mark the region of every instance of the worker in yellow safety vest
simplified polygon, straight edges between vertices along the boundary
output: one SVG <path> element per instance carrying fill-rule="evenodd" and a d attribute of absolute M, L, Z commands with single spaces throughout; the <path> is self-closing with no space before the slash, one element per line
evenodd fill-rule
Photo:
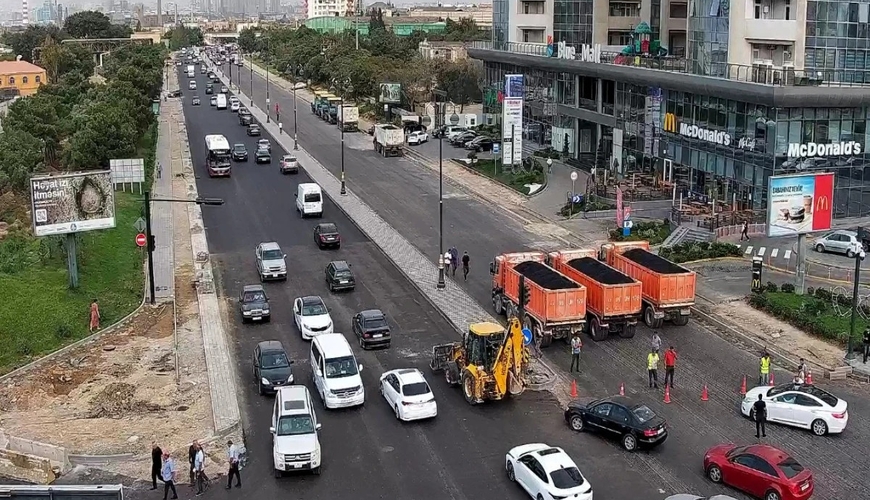
<path fill-rule="evenodd" d="M 769 353 L 765 351 L 762 355 L 760 359 L 760 370 L 759 385 L 768 385 L 770 380 L 770 371 L 771 359 Z"/>
<path fill-rule="evenodd" d="M 653 348 L 648 355 L 647 360 L 648 369 L 649 385 L 650 388 L 657 388 L 657 366 L 659 362 L 659 355 L 656 349 Z"/>

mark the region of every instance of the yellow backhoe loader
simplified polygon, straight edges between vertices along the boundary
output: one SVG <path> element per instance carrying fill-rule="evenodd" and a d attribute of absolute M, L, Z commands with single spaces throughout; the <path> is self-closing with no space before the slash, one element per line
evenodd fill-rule
<path fill-rule="evenodd" d="M 528 351 L 525 346 L 521 323 L 516 317 L 509 318 L 507 329 L 498 323 L 485 322 L 472 324 L 461 342 L 438 345 L 433 347 L 433 356 L 429 367 L 434 371 L 444 371 L 446 380 L 449 385 L 461 385 L 466 401 L 472 405 L 481 403 L 487 400 L 502 400 L 507 394 L 520 395 L 526 387 L 526 374 L 530 359 Z"/>

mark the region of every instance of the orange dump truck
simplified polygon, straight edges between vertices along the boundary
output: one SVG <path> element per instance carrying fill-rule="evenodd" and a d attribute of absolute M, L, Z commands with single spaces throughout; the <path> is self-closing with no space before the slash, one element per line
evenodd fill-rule
<path fill-rule="evenodd" d="M 587 323 L 590 336 L 596 341 L 605 340 L 610 333 L 618 333 L 621 337 L 630 338 L 634 336 L 638 318 L 641 312 L 642 294 L 642 283 L 598 260 L 598 252 L 593 249 L 577 249 L 549 253 L 548 263 L 555 269 L 587 289 L 586 298 Z"/>
<path fill-rule="evenodd" d="M 492 275 L 492 297 L 494 309 L 497 314 L 515 315 L 519 308 L 521 276 L 527 292 L 522 321 L 524 326 L 532 330 L 535 340 L 543 347 L 548 346 L 554 338 L 565 338 L 584 329 L 586 317 L 586 289 L 547 265 L 547 255 L 542 252 L 522 252 L 497 255 L 489 267 Z"/>
<path fill-rule="evenodd" d="M 609 265 L 641 282 L 642 286 L 643 309 L 642 313 L 645 324 L 652 328 L 659 328 L 666 319 L 677 325 L 682 326 L 688 324 L 691 306 L 695 304 L 696 274 L 650 251 L 648 242 L 619 242 L 602 245 L 602 254 Z"/>

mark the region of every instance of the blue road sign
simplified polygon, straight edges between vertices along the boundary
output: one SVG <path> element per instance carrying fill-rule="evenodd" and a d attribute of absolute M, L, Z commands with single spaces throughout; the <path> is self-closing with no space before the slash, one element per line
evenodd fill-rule
<path fill-rule="evenodd" d="M 623 229 L 623 236 L 626 237 L 630 236 L 630 228 L 626 226 Z"/>
<path fill-rule="evenodd" d="M 533 337 L 531 330 L 527 328 L 523 328 L 522 331 L 524 339 L 524 345 L 528 346 L 532 343 Z"/>
<path fill-rule="evenodd" d="M 580 195 L 576 194 L 571 197 L 571 202 L 577 204 L 581 204 L 583 201 L 583 195 Z"/>
<path fill-rule="evenodd" d="M 494 154 L 498 154 L 500 151 L 500 145 L 497 143 L 493 143 L 492 148 L 492 153 Z"/>

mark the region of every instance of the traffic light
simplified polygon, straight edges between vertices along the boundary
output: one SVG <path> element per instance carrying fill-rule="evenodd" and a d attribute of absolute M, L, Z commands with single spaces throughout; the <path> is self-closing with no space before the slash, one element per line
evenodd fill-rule
<path fill-rule="evenodd" d="M 762 275 L 763 261 L 761 257 L 755 256 L 752 261 L 752 279 L 751 290 L 754 292 L 760 292 L 762 289 Z"/>

